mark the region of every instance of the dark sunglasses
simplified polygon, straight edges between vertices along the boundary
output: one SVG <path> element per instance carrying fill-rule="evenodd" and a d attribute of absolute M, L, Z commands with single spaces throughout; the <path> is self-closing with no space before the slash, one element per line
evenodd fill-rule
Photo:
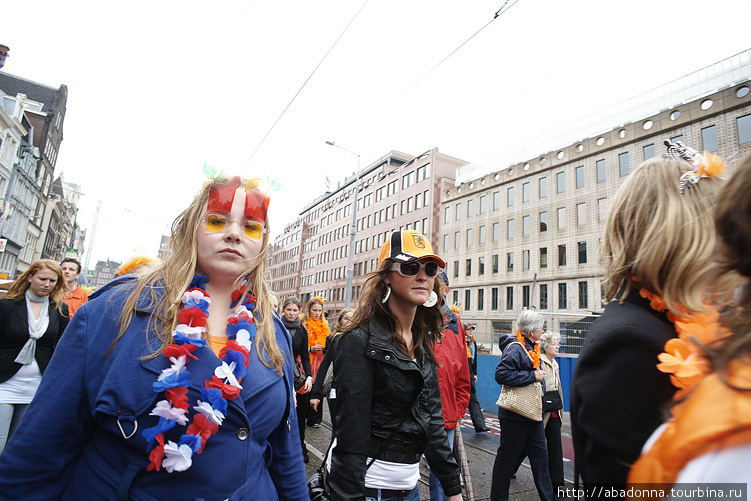
<path fill-rule="evenodd" d="M 428 278 L 435 278 L 439 270 L 439 266 L 438 263 L 431 261 L 422 263 L 415 261 L 407 263 L 393 263 L 390 269 L 397 272 L 401 275 L 407 277 L 416 277 L 422 268 Z"/>

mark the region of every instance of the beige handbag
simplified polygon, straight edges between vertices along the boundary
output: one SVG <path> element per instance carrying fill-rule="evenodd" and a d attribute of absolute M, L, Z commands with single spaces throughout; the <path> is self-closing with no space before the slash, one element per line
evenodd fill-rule
<path fill-rule="evenodd" d="M 518 414 L 533 421 L 541 422 L 543 418 L 542 393 L 542 387 L 541 383 L 536 381 L 528 385 L 519 387 L 507 385 L 503 385 L 502 389 L 496 404 L 500 407 Z M 527 352 L 526 347 L 522 346 L 527 356 L 532 359 Z M 516 344 L 522 344 L 516 341 Z"/>

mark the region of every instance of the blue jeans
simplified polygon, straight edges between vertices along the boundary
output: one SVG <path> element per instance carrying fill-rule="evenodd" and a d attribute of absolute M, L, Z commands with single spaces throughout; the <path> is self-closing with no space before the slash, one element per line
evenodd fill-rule
<path fill-rule="evenodd" d="M 365 500 L 368 501 L 398 501 L 398 498 L 394 497 L 382 497 L 380 488 L 378 491 L 378 497 L 366 497 Z M 412 494 L 408 499 L 407 501 L 413 500 L 412 499 Z M 419 496 L 417 497 L 418 501 L 419 501 Z"/>
<path fill-rule="evenodd" d="M 14 432 L 26 411 L 29 405 L 30 404 L 0 404 L 0 453 L 4 448 L 7 441 Z"/>

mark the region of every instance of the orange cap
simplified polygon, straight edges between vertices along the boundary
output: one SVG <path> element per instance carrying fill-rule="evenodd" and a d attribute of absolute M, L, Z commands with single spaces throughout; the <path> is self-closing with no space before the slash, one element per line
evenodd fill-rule
<path fill-rule="evenodd" d="M 379 264 L 386 259 L 391 259 L 396 262 L 405 263 L 428 257 L 434 258 L 439 264 L 441 268 L 445 268 L 445 261 L 435 254 L 429 241 L 423 234 L 414 230 L 393 231 L 388 239 L 384 244 L 381 249 L 379 257 Z"/>

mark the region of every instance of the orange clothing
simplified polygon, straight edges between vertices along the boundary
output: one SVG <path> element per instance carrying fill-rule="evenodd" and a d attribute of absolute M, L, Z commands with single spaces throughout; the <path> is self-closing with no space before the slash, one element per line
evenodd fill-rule
<path fill-rule="evenodd" d="M 685 466 L 692 460 L 702 455 L 722 441 L 733 443 L 751 443 L 751 393 L 747 391 L 739 391 L 730 387 L 716 374 L 711 374 L 698 385 L 687 400 L 674 409 L 674 417 L 650 449 L 639 458 L 630 471 L 628 479 L 629 484 L 654 483 L 674 483 Z M 731 363 L 727 372 L 727 379 L 732 385 L 742 388 L 748 388 L 748 384 L 751 379 L 751 359 L 746 356 L 745 360 L 735 360 Z"/>
<path fill-rule="evenodd" d="M 68 292 L 63 300 L 65 304 L 67 304 L 69 312 L 69 317 L 72 318 L 74 314 L 80 306 L 88 301 L 88 293 L 82 289 L 78 284 L 72 292 Z"/>
<path fill-rule="evenodd" d="M 306 327 L 308 334 L 308 346 L 309 348 L 317 344 L 322 346 L 326 346 L 326 339 L 330 332 L 327 322 L 326 323 L 322 317 L 317 320 L 310 319 L 309 317 L 306 323 Z M 312 377 L 315 380 L 319 366 L 320 366 L 324 356 L 323 350 L 318 352 L 310 352 L 309 354 L 312 371 Z"/>

